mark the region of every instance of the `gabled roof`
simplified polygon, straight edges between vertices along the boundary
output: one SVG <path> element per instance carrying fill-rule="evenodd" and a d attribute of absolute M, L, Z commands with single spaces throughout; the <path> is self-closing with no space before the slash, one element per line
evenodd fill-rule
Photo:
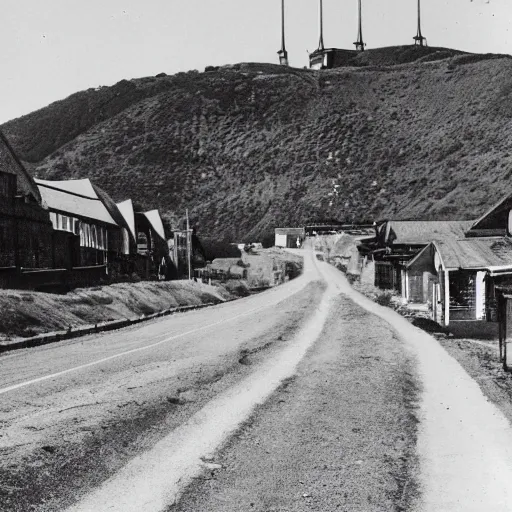
<path fill-rule="evenodd" d="M 99 199 L 93 187 L 93 185 L 89 179 L 64 180 L 48 181 L 50 180 L 35 179 L 37 184 L 53 188 L 64 191 L 84 197 L 92 199 Z"/>
<path fill-rule="evenodd" d="M 448 270 L 467 269 L 486 269 L 490 270 L 495 269 L 501 269 L 506 266 L 512 269 L 512 240 L 507 237 L 484 237 L 480 238 L 448 239 L 434 241 L 425 248 L 412 260 L 406 266 L 411 267 L 421 260 L 422 256 L 430 251 L 434 248 L 439 254 L 444 267 Z"/>
<path fill-rule="evenodd" d="M 512 208 L 512 193 L 502 199 L 493 206 L 487 212 L 474 222 L 471 228 L 472 230 L 493 229 L 502 229 L 506 234 L 507 233 L 509 212 Z"/>
<path fill-rule="evenodd" d="M 397 244 L 410 245 L 426 245 L 435 240 L 451 240 L 464 237 L 466 231 L 470 229 L 474 221 L 388 221 L 386 227 L 386 242 Z"/>
<path fill-rule="evenodd" d="M 41 197 L 38 188 L 33 179 L 17 156 L 4 134 L 0 130 L 0 172 L 4 172 L 9 174 L 13 174 L 17 176 L 17 183 L 18 191 L 26 195 L 31 195 L 35 198 L 37 202 L 41 203 Z"/>
<path fill-rule="evenodd" d="M 38 186 L 43 202 L 47 205 L 49 209 L 71 216 L 100 222 L 113 225 L 118 225 L 103 202 L 99 197 L 92 184 L 87 178 L 82 180 L 56 181 L 35 180 Z"/>
<path fill-rule="evenodd" d="M 141 215 L 145 216 L 154 232 L 164 241 L 166 241 L 165 231 L 161 217 L 158 210 L 154 210 L 150 211 L 141 213 Z"/>
<path fill-rule="evenodd" d="M 135 216 L 132 199 L 129 199 L 125 201 L 117 204 L 117 206 L 126 223 L 128 226 L 130 232 L 135 240 L 137 240 L 137 236 L 135 224 Z"/>

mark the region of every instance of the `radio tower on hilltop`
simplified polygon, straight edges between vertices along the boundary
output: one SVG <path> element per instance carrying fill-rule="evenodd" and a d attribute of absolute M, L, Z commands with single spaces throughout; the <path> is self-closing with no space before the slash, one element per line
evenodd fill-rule
<path fill-rule="evenodd" d="M 285 40 L 285 0 L 281 0 L 282 22 L 282 42 L 281 49 L 277 52 L 279 56 L 279 60 L 281 65 L 288 66 L 289 64 L 288 57 L 288 53 L 286 49 Z"/>
<path fill-rule="evenodd" d="M 322 51 L 325 49 L 323 35 L 323 0 L 319 0 L 319 42 L 318 51 Z"/>
<path fill-rule="evenodd" d="M 366 45 L 365 44 L 363 40 L 362 29 L 362 0 L 358 0 L 358 35 L 357 40 L 354 44 L 356 48 L 357 51 L 364 51 Z"/>
<path fill-rule="evenodd" d="M 426 45 L 426 38 L 422 35 L 421 28 L 421 6 L 420 1 L 422 0 L 418 0 L 418 22 L 417 35 L 413 38 L 415 42 L 415 45 L 424 46 Z"/>

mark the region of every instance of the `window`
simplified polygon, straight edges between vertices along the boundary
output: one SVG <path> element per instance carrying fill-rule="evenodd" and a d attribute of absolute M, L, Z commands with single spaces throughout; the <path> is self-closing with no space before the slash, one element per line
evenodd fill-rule
<path fill-rule="evenodd" d="M 10 197 L 14 196 L 16 184 L 16 176 L 6 173 L 0 172 L 0 197 Z"/>

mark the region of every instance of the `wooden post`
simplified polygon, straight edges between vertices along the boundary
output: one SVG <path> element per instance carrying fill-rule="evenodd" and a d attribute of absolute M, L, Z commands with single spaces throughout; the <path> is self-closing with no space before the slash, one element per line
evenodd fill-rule
<path fill-rule="evenodd" d="M 512 343 L 512 299 L 506 296 L 505 323 L 505 334 L 504 345 L 503 349 L 504 355 L 503 365 L 505 370 L 509 371 L 512 361 L 512 346 L 509 345 Z"/>
<path fill-rule="evenodd" d="M 475 295 L 476 293 L 475 302 L 475 320 L 485 320 L 485 307 L 486 285 L 486 272 L 477 272 L 475 280 Z"/>
<path fill-rule="evenodd" d="M 444 323 L 445 328 L 449 325 L 450 317 L 450 297 L 449 276 L 449 272 L 447 269 L 444 273 Z"/>
<path fill-rule="evenodd" d="M 188 273 L 188 279 L 191 280 L 191 237 L 189 221 L 188 208 L 186 211 L 187 233 L 187 251 Z"/>
<path fill-rule="evenodd" d="M 503 347 L 505 334 L 506 330 L 505 326 L 506 318 L 506 310 L 505 312 L 506 300 L 501 293 L 499 294 L 497 300 L 497 314 L 499 329 L 499 353 L 500 361 L 503 362 Z"/>

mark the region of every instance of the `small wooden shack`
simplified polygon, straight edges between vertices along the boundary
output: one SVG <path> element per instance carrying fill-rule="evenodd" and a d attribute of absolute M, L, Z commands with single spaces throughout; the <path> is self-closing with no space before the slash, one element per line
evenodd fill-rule
<path fill-rule="evenodd" d="M 301 247 L 305 239 L 305 228 L 275 228 L 275 246 L 283 248 L 294 248 L 296 249 Z"/>

